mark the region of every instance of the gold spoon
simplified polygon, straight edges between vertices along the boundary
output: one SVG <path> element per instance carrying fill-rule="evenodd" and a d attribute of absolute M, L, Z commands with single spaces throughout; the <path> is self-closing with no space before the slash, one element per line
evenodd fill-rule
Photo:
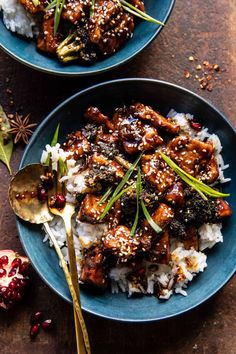
<path fill-rule="evenodd" d="M 37 224 L 43 223 L 46 230 L 53 244 L 59 258 L 70 290 L 73 302 L 74 311 L 77 347 L 80 354 L 91 353 L 88 335 L 85 323 L 83 317 L 80 305 L 79 290 L 77 268 L 75 273 L 76 262 L 71 225 L 71 218 L 74 213 L 74 206 L 70 203 L 66 203 L 64 210 L 59 212 L 56 208 L 49 208 L 46 200 L 43 202 L 38 200 L 37 195 L 37 188 L 42 182 L 40 177 L 45 174 L 45 167 L 40 164 L 31 164 L 18 171 L 14 178 L 11 180 L 9 190 L 9 200 L 12 208 L 17 216 L 26 221 Z M 66 230 L 68 247 L 69 261 L 72 257 L 72 266 L 70 265 L 70 273 L 69 271 L 60 248 L 48 224 L 53 218 L 52 212 L 54 214 L 62 217 L 64 221 Z"/>

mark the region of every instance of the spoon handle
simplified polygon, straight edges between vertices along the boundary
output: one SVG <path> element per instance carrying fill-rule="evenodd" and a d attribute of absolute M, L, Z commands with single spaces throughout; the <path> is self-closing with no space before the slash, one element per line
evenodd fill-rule
<path fill-rule="evenodd" d="M 53 244 L 59 259 L 67 281 L 69 287 L 73 302 L 73 305 L 77 316 L 75 316 L 75 320 L 76 336 L 77 346 L 79 343 L 79 347 L 80 349 L 79 354 L 85 354 L 83 353 L 91 354 L 90 344 L 89 343 L 89 339 L 85 323 L 83 317 L 79 301 L 75 290 L 72 281 L 71 275 L 69 271 L 63 255 L 55 237 L 47 221 L 44 224 L 45 229 L 49 236 Z"/>

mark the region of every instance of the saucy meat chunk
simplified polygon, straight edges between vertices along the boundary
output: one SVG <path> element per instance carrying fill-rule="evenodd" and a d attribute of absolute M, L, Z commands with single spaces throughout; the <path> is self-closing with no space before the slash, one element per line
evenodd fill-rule
<path fill-rule="evenodd" d="M 122 120 L 119 125 L 118 130 L 119 136 L 123 144 L 124 150 L 129 154 L 134 154 L 140 151 L 146 151 L 154 149 L 163 142 L 162 138 L 158 134 L 157 130 L 153 127 L 149 125 L 143 123 L 138 119 L 134 118 L 131 116 Z"/>
<path fill-rule="evenodd" d="M 106 126 L 108 129 L 113 131 L 114 129 L 114 127 L 112 123 L 107 116 L 106 116 L 96 107 L 89 107 L 86 111 L 84 115 L 87 119 L 97 124 L 101 124 Z"/>
<path fill-rule="evenodd" d="M 107 287 L 108 281 L 107 276 L 104 265 L 104 258 L 102 249 L 98 246 L 93 246 L 90 248 L 84 251 L 84 257 L 81 263 L 81 272 L 80 281 L 85 284 L 90 285 L 97 287 L 101 289 L 105 289 Z"/>
<path fill-rule="evenodd" d="M 218 198 L 217 198 L 216 202 L 216 206 L 217 214 L 220 218 L 223 218 L 228 217 L 232 215 L 232 210 L 228 203 L 222 199 Z"/>
<path fill-rule="evenodd" d="M 183 245 L 184 243 L 184 248 L 190 250 L 188 249 L 194 248 L 197 252 L 199 248 L 199 240 L 197 231 L 196 227 L 192 225 L 188 225 L 186 228 L 186 236 L 183 238 L 182 239 Z"/>
<path fill-rule="evenodd" d="M 69 1 L 65 3 L 62 13 L 62 18 L 75 24 L 84 17 L 85 17 L 85 11 L 88 11 L 92 3 L 92 0 L 69 0 Z"/>
<path fill-rule="evenodd" d="M 105 253 L 109 253 L 116 258 L 118 263 L 123 263 L 128 261 L 135 257 L 138 251 L 140 243 L 137 237 L 130 235 L 131 230 L 125 226 L 120 225 L 115 228 L 109 231 L 102 239 Z"/>
<path fill-rule="evenodd" d="M 56 53 L 57 48 L 60 43 L 61 39 L 59 34 L 54 34 L 54 16 L 50 15 L 46 13 L 43 18 L 42 27 L 39 36 L 37 40 L 37 48 L 42 51 L 53 54 Z"/>
<path fill-rule="evenodd" d="M 169 133 L 173 134 L 177 134 L 179 132 L 180 128 L 175 122 L 171 121 L 171 119 L 167 118 L 164 117 L 154 110 L 149 106 L 147 106 L 141 103 L 136 103 L 132 105 L 131 105 L 129 109 L 130 112 L 133 116 L 138 118 L 146 122 L 150 123 L 154 126 L 162 129 Z"/>
<path fill-rule="evenodd" d="M 167 226 L 172 220 L 174 216 L 174 212 L 173 209 L 166 204 L 164 203 L 160 203 L 160 204 L 156 210 L 151 216 L 153 220 L 161 229 L 165 229 Z M 143 252 L 144 251 L 148 251 L 151 247 L 153 243 L 156 239 L 160 237 L 153 229 L 146 220 L 145 220 L 142 225 L 141 243 Z"/>
<path fill-rule="evenodd" d="M 82 202 L 77 216 L 80 221 L 87 222 L 92 224 L 96 224 L 100 223 L 109 222 L 109 224 L 113 226 L 117 226 L 119 224 L 121 215 L 121 208 L 120 203 L 121 202 L 117 201 L 110 210 L 108 214 L 107 214 L 101 221 L 100 218 L 104 210 L 108 203 L 109 202 L 105 202 L 101 204 L 99 204 L 99 203 L 102 197 L 103 196 L 98 196 L 91 194 L 87 194 L 83 200 Z"/>
<path fill-rule="evenodd" d="M 95 4 L 94 11 L 94 16 L 90 18 L 88 27 L 88 31 L 91 42 L 99 48 L 100 52 L 104 55 L 108 55 L 113 53 L 117 51 L 125 42 L 131 35 L 133 31 L 134 27 L 134 23 L 132 15 L 126 12 L 124 12 L 118 1 L 97 0 Z"/>
<path fill-rule="evenodd" d="M 25 9 L 32 14 L 33 14 L 45 11 L 44 10 L 45 4 L 46 4 L 46 0 L 41 0 L 39 4 L 40 5 L 35 6 L 32 0 L 18 0 L 19 3 L 22 4 Z"/>
<path fill-rule="evenodd" d="M 148 260 L 154 263 L 168 264 L 170 259 L 170 238 L 168 230 L 165 230 L 163 234 L 160 236 L 156 242 L 155 241 L 151 250 L 148 255 Z"/>
<path fill-rule="evenodd" d="M 194 139 L 187 135 L 180 135 L 169 142 L 168 147 L 171 159 L 173 159 L 183 170 L 199 179 L 203 180 L 209 183 L 214 182 L 218 177 L 219 173 L 216 161 L 214 155 L 214 149 L 211 143 L 204 142 Z"/>
<path fill-rule="evenodd" d="M 86 138 L 85 138 L 81 132 L 82 131 L 76 131 L 75 133 L 69 134 L 64 144 L 63 143 L 63 148 L 64 150 L 72 153 L 74 159 L 77 160 L 85 154 L 87 154 L 90 150 L 90 144 Z"/>
<path fill-rule="evenodd" d="M 143 155 L 141 159 L 141 167 L 144 174 L 148 181 L 149 181 L 156 187 L 157 191 L 161 194 L 165 192 L 168 188 L 174 184 L 176 180 L 176 176 L 172 169 L 169 167 L 161 157 L 161 155 L 157 152 L 156 154 L 152 155 Z"/>
<path fill-rule="evenodd" d="M 183 186 L 181 182 L 176 182 L 168 189 L 165 195 L 165 200 L 170 203 L 174 205 L 179 206 L 183 205 L 184 201 L 184 191 Z"/>

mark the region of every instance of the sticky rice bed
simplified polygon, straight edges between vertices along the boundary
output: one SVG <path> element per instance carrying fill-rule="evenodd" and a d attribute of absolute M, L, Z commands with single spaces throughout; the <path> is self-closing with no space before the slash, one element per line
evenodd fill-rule
<path fill-rule="evenodd" d="M 212 248 L 217 242 L 223 242 L 223 236 L 221 232 L 222 226 L 221 222 L 217 224 L 205 223 L 198 229 L 199 237 L 199 252 L 193 249 L 186 250 L 181 242 L 171 241 L 171 258 L 169 265 L 157 264 L 153 264 L 145 261 L 142 263 L 146 273 L 147 285 L 145 290 L 141 284 L 134 284 L 126 278 L 132 269 L 125 265 L 118 265 L 110 270 L 109 275 L 111 282 L 111 291 L 114 293 L 123 292 L 127 292 L 129 296 L 135 293 L 153 294 L 156 286 L 160 289 L 159 299 L 168 299 L 174 292 L 187 296 L 186 286 L 199 272 L 203 272 L 207 265 L 207 256 L 202 252 L 208 248 Z M 70 153 L 61 149 L 60 144 L 56 144 L 53 148 L 48 144 L 42 154 L 41 163 L 45 162 L 50 151 L 52 157 L 53 167 L 56 170 L 59 157 L 66 161 L 69 173 L 60 180 L 66 182 L 67 192 L 67 200 L 73 202 L 75 199 L 76 193 L 80 193 L 86 189 L 84 177 L 89 171 L 84 171 L 78 174 L 79 162 L 70 158 Z M 197 132 L 189 126 L 188 119 L 193 117 L 189 114 L 177 113 L 172 109 L 168 115 L 180 125 L 181 131 L 189 134 L 193 137 L 203 140 L 211 141 L 215 149 L 215 155 L 218 163 L 219 171 L 219 176 L 218 181 L 222 183 L 230 181 L 230 178 L 224 178 L 224 171 L 229 165 L 225 165 L 221 155 L 222 147 L 221 143 L 217 135 L 209 133 L 207 127 Z M 80 273 L 80 264 L 82 257 L 82 252 L 83 246 L 87 248 L 101 238 L 108 228 L 107 223 L 94 225 L 77 220 L 75 216 L 72 221 L 73 225 L 73 231 L 78 268 L 79 275 Z M 50 225 L 52 231 L 60 246 L 66 261 L 68 262 L 68 252 L 66 244 L 66 236 L 62 219 L 55 216 Z M 51 247 L 52 245 L 48 236 L 46 233 L 43 242 L 49 241 Z"/>
<path fill-rule="evenodd" d="M 0 8 L 3 12 L 3 21 L 7 29 L 11 31 L 26 37 L 32 38 L 37 31 L 36 23 L 35 22 L 34 17 L 27 12 L 21 4 L 19 4 L 17 0 L 0 0 Z"/>

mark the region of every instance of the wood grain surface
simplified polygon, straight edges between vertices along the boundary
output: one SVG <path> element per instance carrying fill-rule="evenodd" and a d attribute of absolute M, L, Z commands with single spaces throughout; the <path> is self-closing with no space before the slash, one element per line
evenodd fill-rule
<path fill-rule="evenodd" d="M 131 62 L 116 70 L 103 75 L 87 78 L 66 79 L 36 72 L 20 64 L 0 50 L 0 102 L 8 113 L 18 112 L 24 114 L 31 113 L 32 121 L 39 122 L 61 101 L 83 88 L 110 79 L 130 77 L 139 77 L 158 78 L 184 86 L 198 93 L 215 104 L 236 126 L 236 99 L 235 95 L 236 69 L 236 0 L 177 0 L 173 13 L 166 27 L 152 44 Z M 205 304 L 190 312 L 176 318 L 149 324 L 130 324 L 108 321 L 84 313 L 91 340 L 93 354 L 175 354 L 236 354 L 236 315 L 235 311 L 236 301 L 236 281 L 234 277 L 221 291 Z M 72 307 L 57 296 L 44 284 L 32 268 L 30 272 L 31 284 L 25 300 L 15 309 L 0 312 L 0 354 L 45 354 L 67 354 L 76 352 Z M 14 216 L 7 201 L 7 191 L 10 177 L 4 166 L 0 164 L 0 249 L 10 248 L 23 252 L 17 233 Z M 184 69 L 192 72 L 197 64 L 187 60 L 190 55 L 197 56 L 199 63 L 205 60 L 219 64 L 224 71 L 219 74 L 213 91 L 201 90 L 194 76 L 188 79 L 184 78 Z M 49 333 L 41 332 L 33 343 L 29 338 L 29 321 L 31 313 L 41 309 L 47 316 L 55 321 L 55 328 Z M 19 145 L 15 148 L 12 160 L 12 169 L 16 172 L 23 150 L 23 146 Z"/>

